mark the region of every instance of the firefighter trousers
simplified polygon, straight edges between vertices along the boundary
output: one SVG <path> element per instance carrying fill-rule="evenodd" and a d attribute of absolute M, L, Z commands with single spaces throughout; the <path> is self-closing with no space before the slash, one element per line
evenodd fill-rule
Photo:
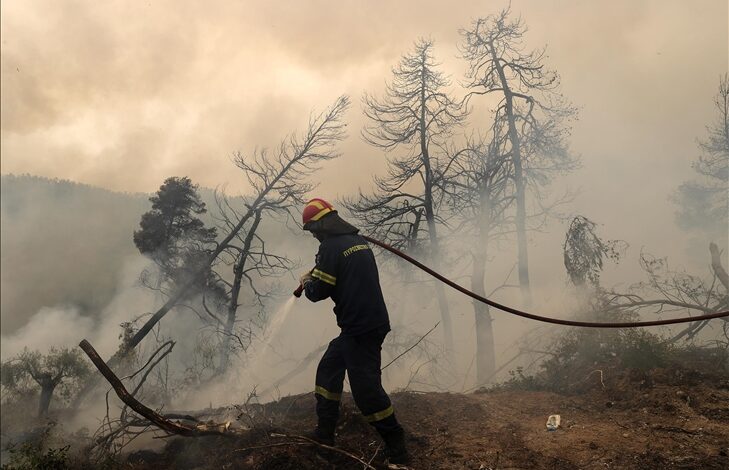
<path fill-rule="evenodd" d="M 341 335 L 331 341 L 317 368 L 315 394 L 317 402 L 316 409 L 320 428 L 334 430 L 339 414 L 339 407 L 346 370 L 355 403 L 366 419 L 380 434 L 384 435 L 403 430 L 395 417 L 391 402 L 381 383 L 381 347 L 389 328 L 385 326 L 357 336 Z"/>

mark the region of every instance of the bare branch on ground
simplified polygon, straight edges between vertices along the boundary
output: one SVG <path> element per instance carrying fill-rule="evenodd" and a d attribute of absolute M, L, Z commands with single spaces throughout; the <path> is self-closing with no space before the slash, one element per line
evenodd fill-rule
<path fill-rule="evenodd" d="M 98 354 L 91 344 L 87 340 L 83 340 L 78 344 L 81 348 L 88 356 L 92 362 L 111 385 L 118 397 L 130 408 L 159 428 L 168 433 L 191 437 L 210 435 L 232 436 L 238 434 L 235 430 L 229 428 L 230 423 L 216 424 L 200 424 L 192 427 L 170 420 L 159 413 L 143 404 L 128 392 L 122 382 L 111 370 Z"/>

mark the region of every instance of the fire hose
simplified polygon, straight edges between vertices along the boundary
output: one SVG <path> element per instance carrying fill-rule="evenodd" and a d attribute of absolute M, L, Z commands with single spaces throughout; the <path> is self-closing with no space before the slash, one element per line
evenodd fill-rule
<path fill-rule="evenodd" d="M 449 279 L 401 251 L 385 243 L 367 236 L 362 236 L 368 241 L 388 251 L 405 260 L 454 289 L 480 302 L 514 315 L 542 322 L 554 324 L 579 327 L 602 328 L 628 328 L 657 326 L 701 321 L 725 317 L 729 317 L 729 310 L 695 316 L 648 321 L 628 322 L 597 322 L 581 321 L 553 318 L 522 311 L 499 303 L 477 294 L 469 290 Z M 295 297 L 300 297 L 303 291 L 303 286 L 299 286 L 294 293 Z"/>

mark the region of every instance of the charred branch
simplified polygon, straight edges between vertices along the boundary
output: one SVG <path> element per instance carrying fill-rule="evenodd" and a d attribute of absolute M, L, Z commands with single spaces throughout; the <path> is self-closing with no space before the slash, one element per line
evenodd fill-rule
<path fill-rule="evenodd" d="M 140 402 L 131 394 L 127 390 L 121 381 L 101 358 L 91 344 L 86 340 L 82 340 L 79 345 L 102 375 L 110 384 L 117 395 L 122 402 L 152 424 L 165 432 L 190 437 L 209 435 L 216 435 L 231 436 L 236 434 L 235 430 L 229 429 L 229 423 L 209 425 L 211 424 L 203 424 L 192 427 L 171 420 Z"/>

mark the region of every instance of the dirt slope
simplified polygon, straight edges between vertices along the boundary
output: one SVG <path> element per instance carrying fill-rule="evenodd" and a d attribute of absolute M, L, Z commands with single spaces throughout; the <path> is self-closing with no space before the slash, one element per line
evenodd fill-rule
<path fill-rule="evenodd" d="M 688 387 L 642 381 L 633 383 L 630 393 L 618 391 L 623 387 L 603 389 L 595 377 L 597 386 L 586 393 L 568 396 L 545 392 L 521 391 L 493 391 L 466 395 L 443 393 L 399 393 L 392 396 L 398 417 L 406 428 L 413 459 L 410 467 L 420 469 L 503 469 L 652 468 L 729 469 L 729 381 L 706 383 L 696 380 Z M 221 438 L 199 439 L 176 438 L 168 442 L 163 454 L 144 452 L 131 455 L 127 463 L 133 468 L 241 468 L 286 469 L 363 468 L 362 464 L 348 456 L 302 443 L 294 438 L 271 437 L 271 433 L 302 434 L 315 424 L 313 395 L 307 394 L 285 398 L 275 403 L 241 409 L 240 424 L 253 426 L 247 438 L 235 442 Z M 381 453 L 376 454 L 379 438 L 361 418 L 349 396 L 345 395 L 336 446 L 383 469 Z M 554 432 L 547 432 L 545 425 L 549 414 L 561 414 L 563 427 Z M 219 416 L 227 410 L 218 410 Z"/>

